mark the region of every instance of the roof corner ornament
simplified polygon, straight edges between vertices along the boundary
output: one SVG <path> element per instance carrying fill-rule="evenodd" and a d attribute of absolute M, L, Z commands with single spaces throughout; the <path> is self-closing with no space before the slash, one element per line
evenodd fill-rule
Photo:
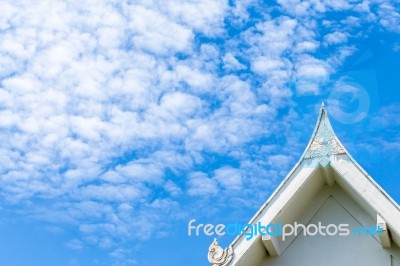
<path fill-rule="evenodd" d="M 304 158 L 311 158 L 320 157 L 319 162 L 323 167 L 327 166 L 330 161 L 330 156 L 334 154 L 344 154 L 345 152 L 344 148 L 340 144 L 337 139 L 331 127 L 325 108 L 324 103 L 322 103 L 321 108 L 321 113 L 320 118 L 318 122 L 317 128 L 310 146 L 306 152 Z"/>
<path fill-rule="evenodd" d="M 223 249 L 219 246 L 217 239 L 215 238 L 212 244 L 210 245 L 208 255 L 208 260 L 212 266 L 227 266 L 232 259 L 233 257 L 233 251 L 232 247 L 230 247 Z"/>

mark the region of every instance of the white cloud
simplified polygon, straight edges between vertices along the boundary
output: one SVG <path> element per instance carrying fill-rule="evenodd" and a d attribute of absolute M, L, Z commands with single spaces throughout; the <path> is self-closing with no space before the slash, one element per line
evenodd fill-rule
<path fill-rule="evenodd" d="M 296 46 L 296 50 L 300 52 L 313 52 L 319 47 L 319 43 L 314 41 L 305 41 L 298 43 Z"/>
<path fill-rule="evenodd" d="M 145 194 L 143 190 L 138 187 L 135 187 L 131 185 L 124 185 L 118 186 L 111 184 L 105 185 L 89 185 L 79 190 L 79 191 L 75 198 L 79 199 L 94 200 L 98 200 L 111 202 L 118 201 L 127 202 L 143 198 L 144 194 Z"/>
<path fill-rule="evenodd" d="M 383 27 L 395 32 L 400 32 L 400 14 L 398 11 L 391 3 L 387 2 L 382 2 L 384 3 L 379 4 L 378 13 L 380 18 L 379 22 Z"/>
<path fill-rule="evenodd" d="M 386 106 L 382 106 L 379 111 L 379 114 L 371 118 L 371 126 L 378 126 L 386 128 L 400 126 L 400 121 L 398 118 L 400 114 L 400 105 L 396 103 Z"/>
<path fill-rule="evenodd" d="M 191 43 L 194 36 L 191 30 L 175 22 L 168 20 L 162 13 L 139 6 L 133 6 L 128 8 L 127 12 L 130 16 L 130 21 L 128 30 L 132 30 L 132 45 L 137 48 L 146 51 L 152 52 L 158 54 L 166 54 L 172 52 L 189 52 L 191 48 Z"/>
<path fill-rule="evenodd" d="M 213 179 L 209 178 L 205 173 L 197 172 L 190 174 L 190 176 L 188 182 L 188 194 L 192 196 L 204 196 L 215 195 L 218 191 L 217 182 Z"/>
<path fill-rule="evenodd" d="M 168 181 L 164 184 L 164 188 L 172 197 L 176 197 L 182 194 L 182 191 L 180 187 L 172 181 L 170 180 L 166 180 Z"/>
<path fill-rule="evenodd" d="M 226 11 L 227 11 L 228 4 L 226 0 L 222 1 L 204 0 L 206 1 L 185 1 L 178 0 L 174 1 L 169 1 L 166 3 L 166 7 L 168 14 L 197 31 L 199 31 L 209 36 L 213 36 L 221 34 L 224 30 L 222 26 Z"/>
<path fill-rule="evenodd" d="M 246 66 L 245 66 L 239 62 L 237 58 L 231 53 L 226 53 L 223 59 L 224 65 L 224 67 L 227 69 L 237 70 L 241 70 L 246 68 Z"/>
<path fill-rule="evenodd" d="M 332 32 L 334 33 L 330 33 L 324 36 L 324 41 L 329 45 L 335 44 L 339 44 L 347 41 L 347 35 L 341 32 Z"/>
<path fill-rule="evenodd" d="M 222 167 L 216 170 L 213 178 L 219 182 L 223 188 L 230 190 L 240 190 L 242 187 L 243 180 L 242 179 L 242 175 L 239 169 L 231 168 L 233 167 L 225 166 L 227 167 Z"/>
<path fill-rule="evenodd" d="M 279 70 L 279 69 L 284 67 L 285 65 L 281 60 L 277 59 L 273 59 L 265 57 L 259 57 L 254 60 L 252 67 L 253 71 L 258 72 L 256 73 L 264 74 L 269 73 L 274 70 Z"/>
<path fill-rule="evenodd" d="M 286 170 L 290 168 L 290 164 L 292 161 L 292 157 L 287 155 L 277 154 L 279 155 L 272 155 L 268 157 L 268 164 L 272 165 L 273 167 L 278 169 L 282 169 Z"/>
<path fill-rule="evenodd" d="M 6 69 L 1 71 L 0 106 L 0 121 L 2 142 L 0 152 L 3 163 L 1 182 L 2 188 L 1 195 L 6 201 L 21 204 L 31 202 L 32 196 L 53 202 L 47 209 L 39 205 L 27 212 L 32 216 L 41 219 L 77 224 L 85 217 L 93 224 L 82 228 L 85 239 L 89 239 L 103 228 L 95 225 L 108 224 L 106 230 L 111 238 L 126 238 L 121 230 L 134 225 L 123 225 L 121 219 L 128 223 L 141 215 L 149 223 L 148 230 L 150 235 L 152 219 L 162 215 L 176 204 L 168 200 L 162 209 L 152 200 L 149 185 L 164 190 L 174 197 L 181 195 L 181 188 L 172 180 L 165 182 L 164 177 L 167 168 L 177 174 L 191 166 L 192 160 L 187 151 L 175 152 L 189 134 L 190 121 L 208 111 L 198 96 L 177 85 L 184 82 L 193 91 L 208 91 L 214 75 L 200 65 L 194 67 L 188 62 L 176 58 L 176 53 L 192 53 L 194 32 L 203 32 L 211 36 L 217 27 L 223 30 L 224 3 L 202 2 L 183 5 L 193 12 L 198 4 L 204 11 L 195 17 L 182 9 L 178 10 L 163 9 L 153 5 L 146 6 L 121 4 L 120 8 L 100 2 L 95 4 L 86 2 L 76 6 L 59 3 L 42 2 L 32 7 L 26 3 L 2 4 L 2 11 L 6 13 L 1 19 L 2 32 L 0 65 Z M 133 203 L 131 211 L 122 211 L 107 204 L 112 203 Z M 111 247 L 114 242 L 105 236 L 95 242 L 104 247 Z M 168 71 L 173 79 L 162 87 L 163 77 Z M 212 49 L 204 47 L 202 56 L 212 53 Z M 143 207 L 137 207 L 136 202 L 147 202 Z M 105 203 L 95 205 L 94 200 Z"/>
<path fill-rule="evenodd" d="M 329 73 L 329 69 L 327 65 L 324 61 L 311 57 L 302 57 L 298 59 L 297 67 L 297 71 L 298 77 L 303 78 L 308 78 L 325 79 L 328 77 Z"/>
<path fill-rule="evenodd" d="M 281 54 L 285 50 L 291 48 L 293 40 L 291 37 L 295 34 L 295 28 L 297 24 L 297 20 L 282 16 L 272 20 L 256 25 L 256 30 L 262 33 L 261 37 L 256 35 L 251 37 L 250 41 L 259 46 L 258 48 L 262 48 L 269 53 L 273 53 L 277 55 Z"/>
<path fill-rule="evenodd" d="M 328 79 L 331 71 L 328 64 L 321 60 L 314 58 L 310 56 L 300 56 L 296 62 L 297 78 L 296 87 L 297 91 L 300 95 L 309 94 L 315 94 L 313 95 L 319 94 L 320 90 L 320 86 L 324 84 Z"/>

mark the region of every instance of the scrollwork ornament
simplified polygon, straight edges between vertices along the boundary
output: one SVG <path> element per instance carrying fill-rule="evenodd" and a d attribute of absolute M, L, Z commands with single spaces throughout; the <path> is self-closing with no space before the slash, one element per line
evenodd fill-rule
<path fill-rule="evenodd" d="M 214 239 L 213 243 L 210 245 L 208 255 L 208 259 L 211 265 L 214 266 L 227 266 L 230 261 L 232 260 L 233 256 L 233 251 L 232 247 L 229 247 L 225 249 L 222 249 L 219 245 L 217 239 Z"/>

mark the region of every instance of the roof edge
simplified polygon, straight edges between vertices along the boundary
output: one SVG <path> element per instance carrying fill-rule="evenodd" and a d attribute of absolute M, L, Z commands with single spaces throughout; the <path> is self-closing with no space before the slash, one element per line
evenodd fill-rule
<path fill-rule="evenodd" d="M 400 211 L 400 206 L 387 194 L 385 190 L 380 187 L 372 178 L 355 160 L 345 148 L 336 135 L 330 123 L 324 103 L 322 102 L 319 113 L 318 119 L 309 142 L 299 160 L 287 175 L 250 220 L 248 224 L 253 224 L 282 189 L 290 179 L 293 174 L 299 167 L 305 159 L 310 159 L 317 157 L 321 157 L 319 163 L 323 167 L 330 163 L 330 156 L 332 155 L 345 154 L 351 161 L 370 182 Z M 232 247 L 244 236 L 242 235 L 238 235 L 229 246 Z M 327 161 L 323 159 L 327 157 Z"/>

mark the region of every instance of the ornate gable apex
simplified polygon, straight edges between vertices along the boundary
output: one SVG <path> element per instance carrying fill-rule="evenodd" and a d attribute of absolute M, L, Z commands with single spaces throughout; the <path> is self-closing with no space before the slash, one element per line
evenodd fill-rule
<path fill-rule="evenodd" d="M 313 134 L 307 147 L 301 159 L 317 158 L 322 167 L 329 165 L 331 155 L 345 154 L 347 153 L 345 149 L 338 139 L 333 130 L 328 117 L 325 107 L 323 102 L 320 109 L 319 117 L 315 128 Z"/>

